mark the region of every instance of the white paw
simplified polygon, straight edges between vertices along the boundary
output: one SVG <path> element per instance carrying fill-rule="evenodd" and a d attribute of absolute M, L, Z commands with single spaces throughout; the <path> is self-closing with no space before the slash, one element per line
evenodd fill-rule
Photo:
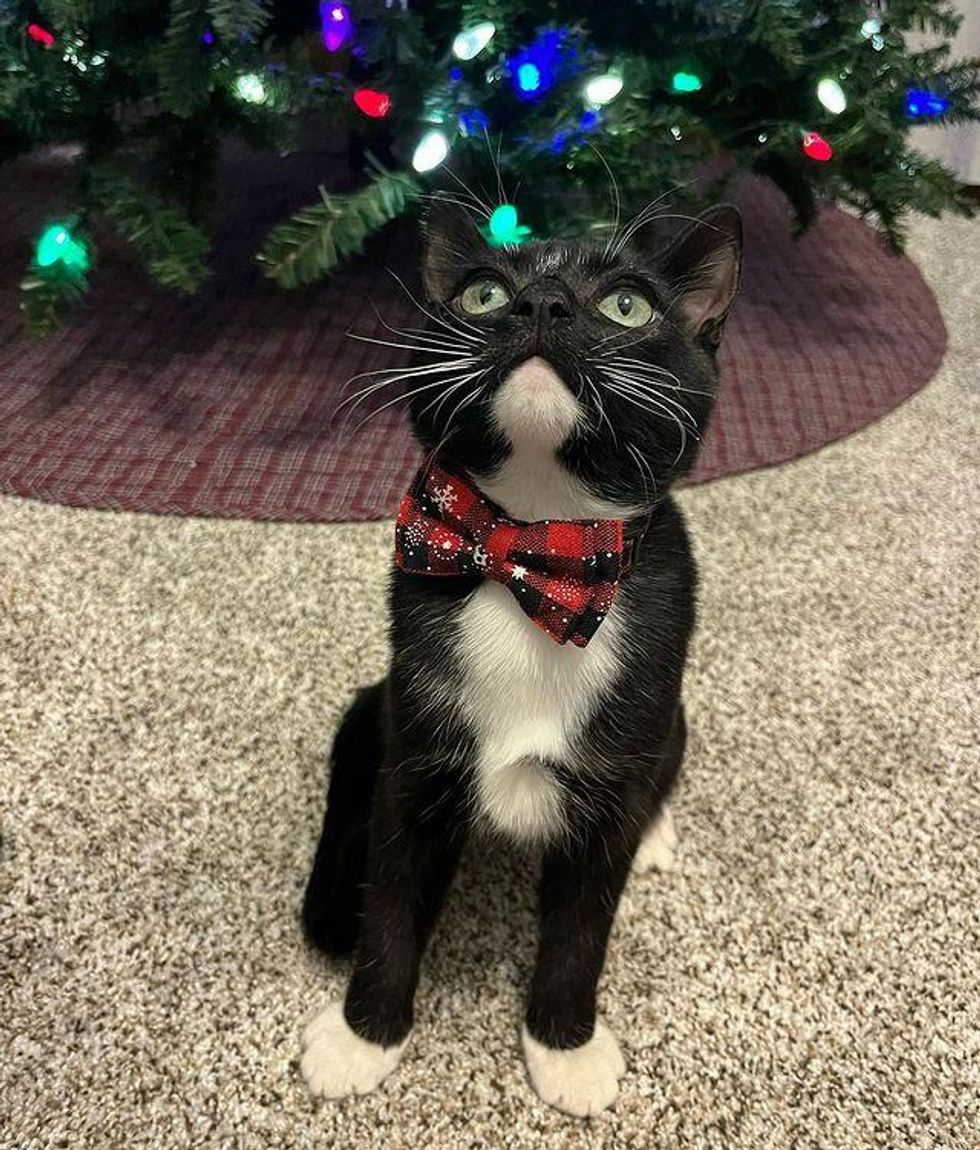
<path fill-rule="evenodd" d="M 643 874 L 652 869 L 662 872 L 671 872 L 674 868 L 678 838 L 670 808 L 664 804 L 655 820 L 651 824 L 644 835 L 633 861 L 632 868 L 635 873 Z"/>
<path fill-rule="evenodd" d="M 522 1043 L 530 1079 L 535 1090 L 542 1100 L 560 1110 L 578 1117 L 596 1114 L 613 1104 L 618 1094 L 618 1084 L 626 1069 L 626 1064 L 615 1036 L 601 1020 L 597 1019 L 592 1037 L 583 1046 L 565 1050 L 548 1048 L 531 1036 L 525 1026 L 522 1032 Z"/>
<path fill-rule="evenodd" d="M 364 1094 L 373 1090 L 396 1068 L 407 1045 L 408 1038 L 398 1045 L 387 1048 L 362 1038 L 351 1029 L 344 1016 L 342 1003 L 337 1002 L 326 1008 L 311 1021 L 303 1032 L 302 1043 L 301 1072 L 313 1096 L 335 1099 L 354 1094 Z"/>

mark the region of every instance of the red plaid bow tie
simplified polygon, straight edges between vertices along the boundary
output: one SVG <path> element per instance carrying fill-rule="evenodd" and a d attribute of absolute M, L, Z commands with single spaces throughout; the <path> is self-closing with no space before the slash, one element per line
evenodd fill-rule
<path fill-rule="evenodd" d="M 547 520 L 527 523 L 512 519 L 464 479 L 435 464 L 421 468 L 401 505 L 396 525 L 396 564 L 407 573 L 434 576 L 480 575 L 508 586 L 529 618 L 561 645 L 570 639 L 578 647 L 585 647 L 608 612 L 621 579 L 631 564 L 635 540 L 624 540 L 624 523 L 620 520 Z"/>

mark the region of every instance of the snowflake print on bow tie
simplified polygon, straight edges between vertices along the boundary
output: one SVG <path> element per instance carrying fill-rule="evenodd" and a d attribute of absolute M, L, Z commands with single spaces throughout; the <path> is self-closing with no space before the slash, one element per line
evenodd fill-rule
<path fill-rule="evenodd" d="M 471 484 L 469 480 L 434 463 L 420 470 L 402 503 L 396 526 L 396 562 L 403 571 L 414 575 L 438 577 L 480 576 L 507 585 L 528 617 L 561 645 L 568 641 L 584 648 L 608 613 L 622 577 L 629 568 L 632 543 L 624 541 L 623 520 L 551 520 L 524 522 L 512 519 Z"/>

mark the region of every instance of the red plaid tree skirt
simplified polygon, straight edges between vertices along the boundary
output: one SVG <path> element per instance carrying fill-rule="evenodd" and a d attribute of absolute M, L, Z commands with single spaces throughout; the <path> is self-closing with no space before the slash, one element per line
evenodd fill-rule
<path fill-rule="evenodd" d="M 297 199 L 271 180 L 229 194 L 239 243 L 225 241 L 215 277 L 201 296 L 185 300 L 151 288 L 139 270 L 109 259 L 84 310 L 58 336 L 38 342 L 23 334 L 14 291 L 34 237 L 57 207 L 46 180 L 24 168 L 0 244 L 0 491 L 78 506 L 190 515 L 316 521 L 368 519 L 395 515 L 419 459 L 398 407 L 382 412 L 354 437 L 331 420 L 343 383 L 358 372 L 402 362 L 398 351 L 344 338 L 348 330 L 386 338 L 371 301 L 394 327 L 413 323 L 412 309 L 382 266 L 404 270 L 413 258 L 407 241 L 386 239 L 324 286 L 293 294 L 277 290 L 255 274 L 248 257 L 249 245 Z M 740 196 L 747 226 L 744 287 L 725 336 L 720 402 L 693 481 L 699 482 L 796 458 L 855 430 L 889 411 L 931 379 L 942 358 L 947 338 L 934 299 L 913 264 L 886 252 L 867 226 L 831 209 L 801 241 L 791 239 L 788 209 L 774 189 L 753 181 Z M 260 204 L 250 221 L 245 207 Z"/>

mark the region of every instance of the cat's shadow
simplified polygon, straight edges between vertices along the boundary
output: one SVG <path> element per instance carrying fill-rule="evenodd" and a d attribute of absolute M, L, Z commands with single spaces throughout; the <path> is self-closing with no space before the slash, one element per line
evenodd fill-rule
<path fill-rule="evenodd" d="M 536 852 L 517 849 L 485 834 L 475 834 L 469 842 L 424 961 L 423 975 L 427 983 L 450 990 L 454 984 L 471 982 L 475 968 L 507 983 L 525 984 L 530 977 L 536 942 L 536 899 L 540 862 Z"/>
<path fill-rule="evenodd" d="M 454 996 L 473 987 L 474 975 L 494 993 L 523 995 L 531 975 L 537 936 L 535 907 L 540 861 L 536 852 L 519 850 L 478 832 L 470 838 L 432 937 L 422 960 L 418 1004 L 420 1010 L 437 1005 L 434 1000 Z M 352 966 L 351 959 L 323 960 L 348 977 Z"/>

